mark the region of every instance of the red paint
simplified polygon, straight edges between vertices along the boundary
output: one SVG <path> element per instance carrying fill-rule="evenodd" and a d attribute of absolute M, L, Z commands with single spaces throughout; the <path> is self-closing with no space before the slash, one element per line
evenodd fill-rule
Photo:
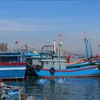
<path fill-rule="evenodd" d="M 25 66 L 26 64 L 26 62 L 0 62 L 0 66 Z"/>
<path fill-rule="evenodd" d="M 64 70 L 55 70 L 55 72 L 74 72 L 78 71 L 87 70 L 95 68 L 98 68 L 98 66 L 92 66 L 94 67 L 84 68 L 78 68 L 75 70 L 66 70 L 68 69 Z M 41 70 L 49 71 L 51 70 L 47 69 L 42 68 Z"/>

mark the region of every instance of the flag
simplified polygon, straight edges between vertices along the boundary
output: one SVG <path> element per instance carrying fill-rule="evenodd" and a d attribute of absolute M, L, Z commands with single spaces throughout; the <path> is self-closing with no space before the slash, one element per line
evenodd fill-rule
<path fill-rule="evenodd" d="M 67 55 L 69 56 L 66 56 L 66 63 L 69 63 L 70 61 L 71 55 Z"/>
<path fill-rule="evenodd" d="M 18 44 L 18 41 L 16 41 L 15 44 Z"/>
<path fill-rule="evenodd" d="M 100 47 L 100 41 L 98 44 L 98 47 Z"/>
<path fill-rule="evenodd" d="M 59 34 L 59 37 L 63 36 L 61 35 L 63 34 Z"/>

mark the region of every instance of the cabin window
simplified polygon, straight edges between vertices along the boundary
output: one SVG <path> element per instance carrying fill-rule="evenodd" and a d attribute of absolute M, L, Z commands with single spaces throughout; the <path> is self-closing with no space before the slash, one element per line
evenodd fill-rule
<path fill-rule="evenodd" d="M 0 57 L 0 62 L 18 62 L 18 60 L 19 60 L 17 56 L 11 57 L 6 57 L 8 56 L 4 57 Z"/>
<path fill-rule="evenodd" d="M 41 67 L 41 62 L 38 60 L 34 60 L 32 61 L 33 65 L 40 65 Z"/>
<path fill-rule="evenodd" d="M 32 59 L 28 58 L 26 59 L 27 63 L 32 65 Z"/>

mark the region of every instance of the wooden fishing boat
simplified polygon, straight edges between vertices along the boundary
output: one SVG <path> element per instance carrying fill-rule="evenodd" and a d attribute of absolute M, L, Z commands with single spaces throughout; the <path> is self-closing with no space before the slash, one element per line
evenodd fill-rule
<path fill-rule="evenodd" d="M 33 59 L 34 63 L 36 61 L 36 62 L 40 61 L 38 62 L 41 62 L 41 66 L 39 63 L 32 65 L 28 64 L 26 67 L 26 76 L 34 76 L 45 77 L 49 77 L 47 78 L 52 77 L 83 77 L 96 76 L 100 76 L 100 64 L 99 62 L 95 63 L 92 63 L 88 65 L 84 64 L 88 62 L 86 62 L 81 64 L 81 68 L 80 65 L 76 64 L 78 65 L 74 65 L 72 66 L 66 67 L 66 65 L 62 59 L 60 62 L 60 65 L 58 62 L 60 61 L 55 60 L 40 60 L 40 58 L 36 60 L 37 59 L 35 58 L 36 59 L 32 58 L 29 59 Z M 48 61 L 48 65 L 46 64 Z"/>
<path fill-rule="evenodd" d="M 16 79 L 20 80 L 24 79 L 26 66 L 26 57 L 29 57 L 34 56 L 35 57 L 40 55 L 38 54 L 27 53 L 23 52 L 25 53 L 17 52 L 0 52 L 0 79 L 5 80 L 10 80 L 8 79 L 12 80 L 16 80 Z"/>
<path fill-rule="evenodd" d="M 21 88 L 17 86 L 6 85 L 5 83 L 0 80 L 0 99 L 5 100 L 16 100 L 14 99 L 18 100 L 21 100 Z"/>
<path fill-rule="evenodd" d="M 7 80 L 12 79 L 12 80 L 16 79 L 20 79 L 24 78 L 25 70 L 26 62 L 25 61 L 25 57 L 23 60 L 22 56 L 23 57 L 21 53 L 17 52 L 0 52 L 0 79 Z"/>
<path fill-rule="evenodd" d="M 26 69 L 25 76 L 32 76 L 47 77 L 85 77 L 96 76 L 100 76 L 100 59 L 98 58 L 97 60 L 93 60 L 92 58 L 92 54 L 93 53 L 89 54 L 88 42 L 86 38 L 85 38 L 86 50 L 87 59 L 84 61 L 79 61 L 75 63 L 72 63 L 72 64 L 68 62 L 70 64 L 66 64 L 66 57 L 62 57 L 61 52 L 62 47 L 60 43 L 59 45 L 59 49 L 58 56 L 54 56 L 53 52 L 43 52 L 41 53 L 41 57 L 28 57 L 27 60 L 31 62 L 26 65 Z M 46 46 L 48 45 L 44 46 L 42 47 L 48 47 Z"/>

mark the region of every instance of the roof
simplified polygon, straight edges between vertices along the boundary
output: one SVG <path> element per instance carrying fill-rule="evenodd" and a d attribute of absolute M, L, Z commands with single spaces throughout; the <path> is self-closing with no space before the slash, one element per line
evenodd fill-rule
<path fill-rule="evenodd" d="M 0 56 L 20 56 L 21 54 L 22 53 L 16 52 L 0 52 Z"/>

